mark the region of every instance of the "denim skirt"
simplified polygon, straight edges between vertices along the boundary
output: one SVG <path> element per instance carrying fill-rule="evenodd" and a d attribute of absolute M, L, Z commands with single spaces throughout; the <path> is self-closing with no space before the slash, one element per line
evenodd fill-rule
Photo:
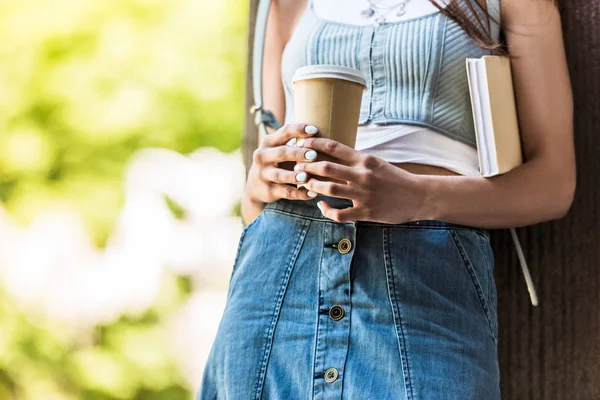
<path fill-rule="evenodd" d="M 225 308 L 205 366 L 197 398 L 203 400 L 299 399 L 412 400 L 494 400 L 500 398 L 499 371 L 497 353 L 497 297 L 493 274 L 494 259 L 488 230 L 436 220 L 425 220 L 396 224 L 387 224 L 367 221 L 337 222 L 323 216 L 315 203 L 325 199 L 334 209 L 352 206 L 351 200 L 320 195 L 310 200 L 279 200 L 267 204 L 262 212 L 242 230 L 229 284 Z"/>

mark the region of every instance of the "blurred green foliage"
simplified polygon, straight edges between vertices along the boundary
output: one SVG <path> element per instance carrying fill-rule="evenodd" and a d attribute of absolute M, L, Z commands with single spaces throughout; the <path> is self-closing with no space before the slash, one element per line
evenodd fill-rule
<path fill-rule="evenodd" d="M 163 147 L 186 153 L 208 144 L 229 152 L 240 147 L 246 58 L 247 2 L 239 0 L 65 0 L 57 1 L 21 0 L 0 2 L 0 157 L 0 201 L 21 223 L 28 223 L 42 210 L 56 203 L 67 204 L 83 216 L 90 234 L 100 247 L 106 241 L 123 201 L 122 177 L 125 165 L 135 151 L 147 147 Z M 124 318 L 114 324 L 98 327 L 90 339 L 55 323 L 36 318 L 35 322 L 0 290 L 0 399 L 179 399 L 191 396 L 195 388 L 187 387 L 165 350 L 159 327 L 165 317 L 178 303 L 161 297 L 155 307 L 139 318 Z M 172 278 L 180 301 L 189 293 L 189 282 L 182 278 Z"/>
<path fill-rule="evenodd" d="M 240 147 L 243 109 L 244 72 L 246 61 L 247 2 L 236 0 L 215 1 L 201 0 L 63 0 L 58 2 L 24 0 L 0 2 L 0 34 L 3 39 L 0 48 L 0 198 L 21 221 L 28 222 L 40 209 L 59 201 L 68 203 L 84 215 L 91 233 L 98 244 L 102 244 L 110 231 L 123 200 L 121 181 L 124 166 L 134 151 L 146 147 L 163 147 L 186 153 L 208 144 L 227 152 Z"/>
<path fill-rule="evenodd" d="M 182 279 L 169 274 L 165 279 L 155 307 L 136 317 L 123 316 L 115 323 L 97 326 L 91 333 L 50 320 L 30 310 L 26 312 L 6 294 L 0 291 L 0 312 L 2 329 L 0 333 L 0 399 L 140 399 L 187 399 L 194 395 L 197 388 L 187 386 L 175 367 L 172 356 L 165 345 L 167 332 L 161 324 L 163 317 L 176 309 L 184 299 L 185 290 L 178 291 Z"/>

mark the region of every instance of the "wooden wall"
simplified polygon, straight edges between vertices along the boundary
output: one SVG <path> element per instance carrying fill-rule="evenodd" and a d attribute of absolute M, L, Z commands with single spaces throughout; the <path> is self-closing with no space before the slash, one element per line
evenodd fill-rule
<path fill-rule="evenodd" d="M 563 219 L 517 230 L 539 295 L 540 305 L 536 308 L 531 305 L 515 251 L 508 230 L 496 230 L 492 232 L 492 241 L 496 258 L 495 277 L 498 290 L 501 379 L 503 398 L 512 400 L 565 399 L 600 399 L 600 132 L 600 0 L 570 0 L 562 4 L 563 27 L 576 107 L 576 142 L 578 181 L 575 201 L 569 214 Z M 247 169 L 251 163 L 251 155 L 257 145 L 256 128 L 250 114 L 247 119 L 244 141 L 244 156 Z M 254 21 L 257 0 L 251 0 L 250 25 L 248 43 L 250 68 Z M 246 114 L 252 103 L 251 75 L 248 67 Z"/>
<path fill-rule="evenodd" d="M 578 180 L 574 203 L 568 215 L 563 219 L 517 230 L 527 258 L 540 299 L 539 307 L 532 307 L 508 231 L 493 231 L 493 244 L 496 257 L 495 274 L 498 291 L 501 376 L 502 391 L 505 399 L 600 399 L 600 125 L 600 0 L 570 0 L 561 3 L 564 36 L 574 93 L 575 109 L 575 134 Z"/>

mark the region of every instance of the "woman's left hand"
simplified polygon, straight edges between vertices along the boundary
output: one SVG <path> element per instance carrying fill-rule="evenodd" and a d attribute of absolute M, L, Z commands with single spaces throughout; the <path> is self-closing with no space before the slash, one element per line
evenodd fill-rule
<path fill-rule="evenodd" d="M 329 161 L 319 161 L 319 154 L 315 160 L 309 163 L 299 163 L 293 168 L 297 171 L 304 171 L 311 175 L 304 185 L 309 191 L 328 196 L 350 199 L 355 206 L 343 209 L 332 208 L 325 201 L 321 201 L 321 211 L 324 216 L 338 222 L 362 220 L 394 224 L 429 218 L 427 212 L 427 191 L 421 175 L 411 173 L 378 157 L 358 151 L 337 141 L 327 138 L 315 137 L 305 139 L 297 145 L 313 149 L 339 162 Z M 322 180 L 317 177 L 333 178 L 333 180 Z"/>

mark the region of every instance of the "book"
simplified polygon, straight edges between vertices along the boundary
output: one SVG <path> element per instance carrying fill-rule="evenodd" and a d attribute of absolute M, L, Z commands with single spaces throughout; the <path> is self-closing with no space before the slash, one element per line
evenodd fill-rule
<path fill-rule="evenodd" d="M 476 137 L 480 176 L 489 177 L 505 173 L 523 163 L 520 135 L 510 61 L 507 56 L 485 55 L 480 58 L 466 58 L 466 66 Z"/>

